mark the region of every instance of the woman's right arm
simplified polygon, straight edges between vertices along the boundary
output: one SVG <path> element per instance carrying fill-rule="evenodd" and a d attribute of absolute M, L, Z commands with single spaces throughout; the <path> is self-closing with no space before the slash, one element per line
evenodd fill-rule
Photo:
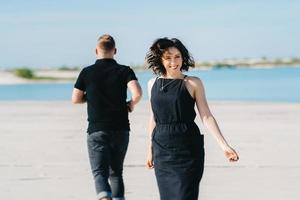
<path fill-rule="evenodd" d="M 153 85 L 155 81 L 155 79 L 152 79 L 148 81 L 148 88 L 149 106 L 150 114 L 148 126 L 148 149 L 147 162 L 146 164 L 147 168 L 151 169 L 154 168 L 153 158 L 152 143 L 152 133 L 155 127 L 155 124 L 154 117 L 151 105 L 151 100 L 150 102 L 151 96 L 151 90 Z"/>

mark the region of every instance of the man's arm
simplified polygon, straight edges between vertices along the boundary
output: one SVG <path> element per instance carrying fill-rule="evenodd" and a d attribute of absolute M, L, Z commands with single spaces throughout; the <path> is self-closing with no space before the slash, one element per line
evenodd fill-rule
<path fill-rule="evenodd" d="M 72 98 L 72 103 L 75 104 L 82 104 L 86 102 L 86 96 L 84 92 L 85 91 L 82 91 L 76 88 L 73 89 Z"/>
<path fill-rule="evenodd" d="M 134 108 L 134 107 L 140 100 L 142 96 L 142 90 L 140 85 L 138 81 L 136 80 L 132 80 L 127 83 L 127 86 L 131 93 L 132 97 L 128 105 L 129 107 L 130 112 L 132 112 Z"/>

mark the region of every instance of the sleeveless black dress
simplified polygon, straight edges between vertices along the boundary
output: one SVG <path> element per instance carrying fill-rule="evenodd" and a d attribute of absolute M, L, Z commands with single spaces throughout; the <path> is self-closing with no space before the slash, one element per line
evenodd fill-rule
<path fill-rule="evenodd" d="M 204 146 L 203 137 L 194 121 L 196 116 L 195 109 L 195 101 L 186 88 L 184 79 L 168 79 L 158 78 L 153 85 L 151 92 L 151 103 L 156 125 L 153 131 L 152 138 L 154 167 L 161 200 L 198 200 L 199 183 L 202 177 L 204 164 Z M 165 86 L 164 90 L 160 87 Z"/>

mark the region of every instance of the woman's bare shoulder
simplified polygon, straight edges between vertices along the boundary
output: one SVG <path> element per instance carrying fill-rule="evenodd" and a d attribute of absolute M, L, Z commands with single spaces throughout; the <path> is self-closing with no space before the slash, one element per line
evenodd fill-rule
<path fill-rule="evenodd" d="M 148 81 L 148 86 L 152 86 L 154 83 L 156 79 L 157 78 L 153 78 Z"/>
<path fill-rule="evenodd" d="M 154 83 L 157 78 L 155 77 L 153 78 L 152 78 L 148 81 L 148 85 L 150 83 Z"/>
<path fill-rule="evenodd" d="M 203 84 L 200 78 L 195 76 L 189 76 L 187 77 L 186 78 L 187 82 L 192 86 L 195 87 L 203 87 Z"/>
<path fill-rule="evenodd" d="M 154 83 L 157 78 L 153 78 L 149 80 L 147 85 L 149 90 L 151 89 Z"/>

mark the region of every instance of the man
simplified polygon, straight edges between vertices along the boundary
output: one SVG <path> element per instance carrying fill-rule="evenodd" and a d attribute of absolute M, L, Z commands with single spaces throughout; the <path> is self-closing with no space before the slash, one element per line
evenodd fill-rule
<path fill-rule="evenodd" d="M 99 200 L 124 200 L 124 185 L 122 176 L 123 168 L 123 163 L 127 149 L 129 138 L 129 128 L 128 112 L 132 112 L 135 106 L 140 100 L 142 95 L 142 91 L 134 72 L 130 67 L 121 65 L 114 60 L 114 56 L 117 51 L 115 46 L 115 42 L 112 36 L 106 34 L 99 37 L 96 49 L 96 63 L 90 66 L 86 67 L 81 71 L 75 84 L 72 96 L 72 103 L 78 104 L 87 102 L 88 120 L 88 148 L 90 163 L 95 182 L 97 196 Z M 130 91 L 132 97 L 130 101 L 126 102 L 127 94 L 127 87 Z"/>

